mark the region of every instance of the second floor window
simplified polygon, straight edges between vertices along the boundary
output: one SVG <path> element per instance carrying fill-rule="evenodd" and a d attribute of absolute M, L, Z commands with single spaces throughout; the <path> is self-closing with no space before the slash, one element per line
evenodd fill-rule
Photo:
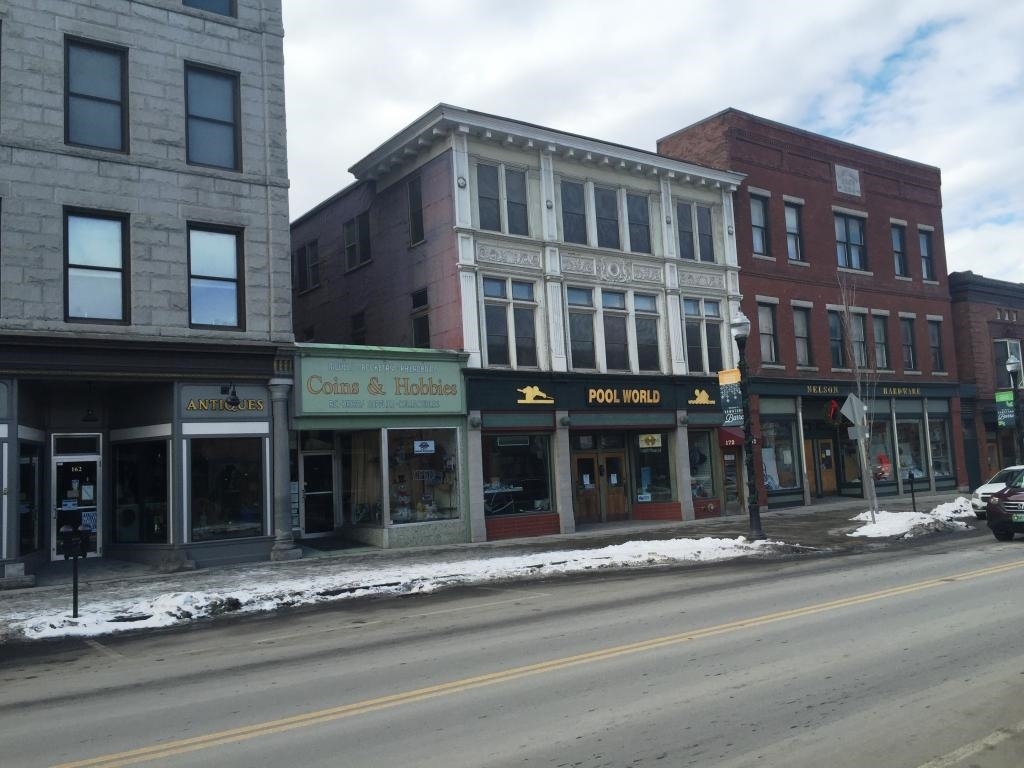
<path fill-rule="evenodd" d="M 752 250 L 755 255 L 768 256 L 770 253 L 768 225 L 768 202 L 767 198 L 751 195 L 750 202 L 752 237 Z"/>
<path fill-rule="evenodd" d="M 534 283 L 503 278 L 492 278 L 484 277 L 483 282 L 485 331 L 487 342 L 487 361 L 489 365 L 520 367 L 537 367 L 536 302 L 534 292 Z"/>
<path fill-rule="evenodd" d="M 593 289 L 585 288 L 567 287 L 566 296 L 568 311 L 570 351 L 570 364 L 573 369 L 597 369 L 596 359 L 594 327 L 594 314 Z"/>
<path fill-rule="evenodd" d="M 867 265 L 865 251 L 864 220 L 858 217 L 841 214 L 835 214 L 834 218 L 835 226 L 837 258 L 838 266 L 856 270 L 867 270 Z"/>
<path fill-rule="evenodd" d="M 66 43 L 65 64 L 65 141 L 69 144 L 119 151 L 127 151 L 127 100 L 126 53 L 124 49 L 69 39 Z"/>
<path fill-rule="evenodd" d="M 921 230 L 919 233 L 919 241 L 922 269 L 922 279 L 933 281 L 936 279 L 935 274 L 934 263 L 932 251 L 932 232 L 929 230 Z"/>
<path fill-rule="evenodd" d="M 630 369 L 629 352 L 628 317 L 626 311 L 626 293 L 619 291 L 602 290 L 602 318 L 604 334 L 605 357 L 606 369 L 611 370 L 627 371 Z"/>
<path fill-rule="evenodd" d="M 862 370 L 868 367 L 866 317 L 864 314 L 856 313 L 849 313 L 850 327 L 850 337 L 853 355 L 853 363 L 856 368 Z"/>
<path fill-rule="evenodd" d="M 722 369 L 722 327 L 720 305 L 720 301 L 693 297 L 682 297 L 683 310 L 684 338 L 689 373 L 714 373 Z"/>
<path fill-rule="evenodd" d="M 639 371 L 657 371 L 661 370 L 657 300 L 654 295 L 642 294 L 634 294 L 634 301 L 638 365 Z"/>
<path fill-rule="evenodd" d="M 787 254 L 790 261 L 803 261 L 801 222 L 801 206 L 793 203 L 787 203 L 785 207 L 785 213 L 787 240 Z"/>
<path fill-rule="evenodd" d="M 626 194 L 627 206 L 629 241 L 629 248 L 631 252 L 644 253 L 651 253 L 651 245 L 648 198 L 644 195 L 634 194 Z"/>
<path fill-rule="evenodd" d="M 120 322 L 127 321 L 126 303 L 127 291 L 126 269 L 128 248 L 128 219 L 124 215 L 77 211 L 65 213 L 65 245 L 66 257 L 65 280 L 65 316 L 67 320 Z"/>
<path fill-rule="evenodd" d="M 847 368 L 847 354 L 845 346 L 845 337 L 843 319 L 840 312 L 829 310 L 828 315 L 829 337 L 830 347 L 831 365 L 833 369 L 842 369 Z"/>
<path fill-rule="evenodd" d="M 343 224 L 343 234 L 346 259 L 346 269 L 350 270 L 370 261 L 371 257 L 369 217 L 369 212 L 364 212 Z"/>
<path fill-rule="evenodd" d="M 910 318 L 901 318 L 900 321 L 902 356 L 903 366 L 904 370 L 917 370 L 918 367 L 916 355 L 915 336 L 914 319 Z"/>
<path fill-rule="evenodd" d="M 760 341 L 761 362 L 772 364 L 778 362 L 778 348 L 775 317 L 775 306 L 771 304 L 758 304 L 758 326 Z"/>
<path fill-rule="evenodd" d="M 811 366 L 813 362 L 810 334 L 811 323 L 810 316 L 811 309 L 807 307 L 795 307 L 793 310 L 794 332 L 796 352 L 796 364 L 802 366 Z"/>
<path fill-rule="evenodd" d="M 224 328 L 242 328 L 241 309 L 242 305 L 239 275 L 244 274 L 241 264 L 240 232 L 189 225 L 189 236 L 190 323 L 195 326 L 208 326 Z"/>
<path fill-rule="evenodd" d="M 618 194 L 615 189 L 596 187 L 594 190 L 598 247 L 620 249 L 619 225 Z"/>
<path fill-rule="evenodd" d="M 240 158 L 239 105 L 239 79 L 237 74 L 198 66 L 186 65 L 186 106 L 187 118 L 186 155 L 189 163 L 237 170 L 241 168 Z"/>
<path fill-rule="evenodd" d="M 875 365 L 876 369 L 885 370 L 891 370 L 891 364 L 889 359 L 888 338 L 888 322 L 885 316 L 877 315 L 872 317 L 873 334 Z"/>
<path fill-rule="evenodd" d="M 502 166 L 480 163 L 477 168 L 478 206 L 481 230 L 502 231 L 512 234 L 529 235 L 528 220 L 526 177 L 525 171 L 516 170 Z"/>
<path fill-rule="evenodd" d="M 560 184 L 563 239 L 566 242 L 581 244 L 588 244 L 585 198 L 585 189 L 582 183 L 564 180 Z"/>
<path fill-rule="evenodd" d="M 906 231 L 904 225 L 893 224 L 891 228 L 891 234 L 894 262 L 895 275 L 900 276 L 909 276 L 906 249 Z"/>
<path fill-rule="evenodd" d="M 931 368 L 933 372 L 940 372 L 945 371 L 944 359 L 942 345 L 942 323 L 939 321 L 929 320 L 928 324 L 929 346 L 931 358 Z"/>
<path fill-rule="evenodd" d="M 314 240 L 299 247 L 295 253 L 295 289 L 300 292 L 308 290 L 319 286 L 320 280 L 318 241 Z"/>
<path fill-rule="evenodd" d="M 676 207 L 677 229 L 680 259 L 697 260 L 710 263 L 715 261 L 712 227 L 711 207 L 677 200 Z"/>

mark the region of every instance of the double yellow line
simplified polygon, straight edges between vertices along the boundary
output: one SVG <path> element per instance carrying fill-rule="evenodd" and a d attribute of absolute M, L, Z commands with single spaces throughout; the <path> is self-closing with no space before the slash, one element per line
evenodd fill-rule
<path fill-rule="evenodd" d="M 53 768 L 116 768 L 185 754 L 263 736 L 326 723 L 375 711 L 520 679 L 531 676 L 710 637 L 900 596 L 952 583 L 976 579 L 1024 567 L 1024 560 L 1013 562 L 802 607 L 729 622 L 691 631 L 673 634 L 448 682 L 256 724 L 59 765 Z"/>

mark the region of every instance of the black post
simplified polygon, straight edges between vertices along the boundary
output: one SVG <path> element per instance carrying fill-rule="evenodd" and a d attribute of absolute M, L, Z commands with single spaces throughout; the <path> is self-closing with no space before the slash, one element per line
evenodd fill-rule
<path fill-rule="evenodd" d="M 908 477 L 910 488 L 912 500 L 912 511 L 916 513 L 917 511 L 916 504 L 916 500 L 914 480 L 914 469 L 910 468 L 908 471 Z"/>
<path fill-rule="evenodd" d="M 752 431 L 749 390 L 747 378 L 746 348 L 747 336 L 736 335 L 736 340 L 739 356 L 738 364 L 740 375 L 740 389 L 744 421 L 744 449 L 750 538 L 754 540 L 762 540 L 766 538 L 761 522 L 754 475 L 754 459 L 753 455 L 754 443 Z"/>
<path fill-rule="evenodd" d="M 1022 431 L 1020 400 L 1018 396 L 1018 384 L 1017 379 L 1011 371 L 1010 374 L 1011 390 L 1013 397 L 1014 421 L 1014 463 L 1020 465 L 1024 457 L 1022 454 L 1022 444 L 1024 444 L 1024 439 Z M 1024 369 L 1017 375 L 1024 376 Z"/>
<path fill-rule="evenodd" d="M 78 618 L 78 605 L 79 587 L 78 564 L 78 558 L 77 554 L 72 555 L 73 569 L 73 618 Z"/>

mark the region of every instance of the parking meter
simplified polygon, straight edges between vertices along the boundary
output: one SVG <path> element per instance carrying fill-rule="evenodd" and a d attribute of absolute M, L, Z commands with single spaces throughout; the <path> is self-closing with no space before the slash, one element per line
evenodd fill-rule
<path fill-rule="evenodd" d="M 84 525 L 79 525 L 77 529 L 66 523 L 59 530 L 63 553 L 65 560 L 71 559 L 73 564 L 73 618 L 78 618 L 78 558 L 87 556 L 88 541 L 92 531 Z"/>

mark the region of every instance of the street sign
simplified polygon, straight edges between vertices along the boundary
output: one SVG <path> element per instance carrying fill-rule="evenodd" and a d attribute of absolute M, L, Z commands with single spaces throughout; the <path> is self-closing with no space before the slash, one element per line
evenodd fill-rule
<path fill-rule="evenodd" d="M 855 425 L 862 425 L 864 422 L 864 418 L 866 411 L 866 407 L 862 400 L 852 393 L 847 398 L 839 412 Z"/>

